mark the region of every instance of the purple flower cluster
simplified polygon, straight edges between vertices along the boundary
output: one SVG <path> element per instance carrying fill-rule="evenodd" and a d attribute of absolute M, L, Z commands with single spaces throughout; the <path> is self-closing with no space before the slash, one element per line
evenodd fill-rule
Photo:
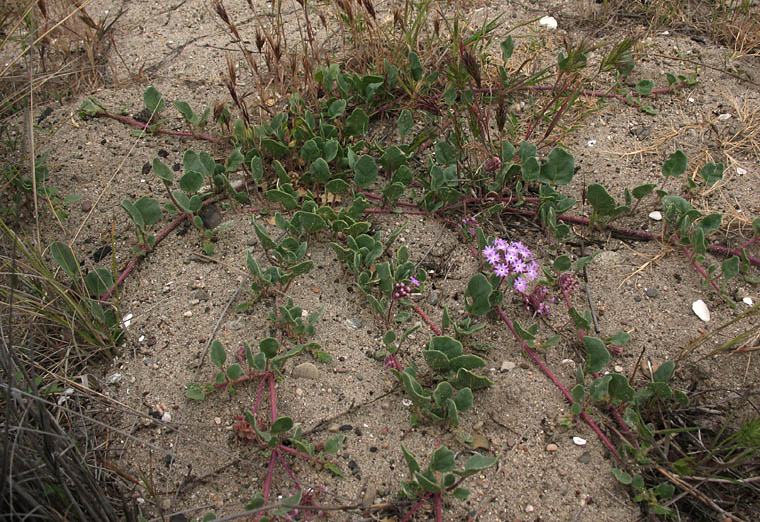
<path fill-rule="evenodd" d="M 568 272 L 564 272 L 559 276 L 558 281 L 558 285 L 563 292 L 569 294 L 578 291 L 579 287 L 578 283 L 575 278 L 572 274 Z"/>
<path fill-rule="evenodd" d="M 539 267 L 532 252 L 521 242 L 517 241 L 509 242 L 498 237 L 492 244 L 485 247 L 482 252 L 488 262 L 497 276 L 503 278 L 513 277 L 512 284 L 514 289 L 525 298 L 528 309 L 546 315 L 550 312 L 546 296 L 547 290 L 545 286 L 537 286 L 529 294 L 528 289 L 529 283 L 537 279 Z"/>
<path fill-rule="evenodd" d="M 478 224 L 477 225 L 477 220 L 475 216 L 471 216 L 470 218 L 461 219 L 462 227 L 467 228 L 470 235 L 474 237 L 476 233 L 475 232 L 475 228 Z"/>
<path fill-rule="evenodd" d="M 405 298 L 410 296 L 412 291 L 412 286 L 419 287 L 420 285 L 419 281 L 415 277 L 411 276 L 410 279 L 411 285 L 401 282 L 395 283 L 394 290 L 392 296 L 394 299 L 398 299 Z"/>
<path fill-rule="evenodd" d="M 492 244 L 485 247 L 482 252 L 488 262 L 493 268 L 495 274 L 500 277 L 505 278 L 513 274 L 516 276 L 513 282 L 514 287 L 519 293 L 525 294 L 529 282 L 537 279 L 539 266 L 530 250 L 520 241 L 511 242 L 498 238 Z"/>

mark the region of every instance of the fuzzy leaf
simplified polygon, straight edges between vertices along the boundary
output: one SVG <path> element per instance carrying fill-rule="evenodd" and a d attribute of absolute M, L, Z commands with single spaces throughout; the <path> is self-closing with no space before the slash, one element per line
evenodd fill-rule
<path fill-rule="evenodd" d="M 227 355 L 223 344 L 219 340 L 214 340 L 211 345 L 210 350 L 211 362 L 216 366 L 220 368 L 223 366 L 226 361 Z"/>
<path fill-rule="evenodd" d="M 586 349 L 587 367 L 586 369 L 587 373 L 595 373 L 601 371 L 606 366 L 610 359 L 610 355 L 604 344 L 604 342 L 598 338 L 586 335 L 583 340 L 583 343 Z"/>
<path fill-rule="evenodd" d="M 71 249 L 67 244 L 57 241 L 51 244 L 50 249 L 52 257 L 68 276 L 75 280 L 78 280 L 79 269 L 79 265 Z"/>

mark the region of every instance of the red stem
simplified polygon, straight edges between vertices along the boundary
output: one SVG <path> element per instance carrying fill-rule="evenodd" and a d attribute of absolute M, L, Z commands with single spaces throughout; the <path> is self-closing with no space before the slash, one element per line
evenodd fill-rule
<path fill-rule="evenodd" d="M 95 115 L 116 120 L 129 125 L 135 126 L 154 134 L 165 134 L 186 137 L 190 137 L 212 142 L 221 145 L 225 145 L 225 143 L 209 135 L 201 134 L 190 132 L 176 131 L 158 128 L 154 130 L 150 129 L 149 125 L 121 115 L 113 114 L 106 112 L 99 112 Z"/>
<path fill-rule="evenodd" d="M 538 356 L 526 343 L 521 340 L 512 323 L 500 307 L 496 307 L 497 312 L 513 334 L 516 339 L 521 342 L 522 348 L 534 361 L 565 396 L 569 402 L 573 402 L 571 394 L 569 392 L 543 362 Z M 612 443 L 590 417 L 585 410 L 580 414 L 584 420 L 616 458 L 622 461 L 621 457 Z"/>
<path fill-rule="evenodd" d="M 689 260 L 694 267 L 706 281 L 708 281 L 719 294 L 721 293 L 720 289 L 715 282 L 706 272 L 700 264 L 695 260 L 692 252 L 685 246 L 682 249 Z"/>
<path fill-rule="evenodd" d="M 423 498 L 419 500 L 405 516 L 401 522 L 408 522 L 413 515 L 427 500 L 430 497 L 431 493 L 426 493 Z"/>
<path fill-rule="evenodd" d="M 443 522 L 441 503 L 441 493 L 434 493 L 433 496 L 433 502 L 436 522 Z"/>
<path fill-rule="evenodd" d="M 414 304 L 413 307 L 416 312 L 421 317 L 434 333 L 438 336 L 442 335 L 441 330 L 437 328 L 437 327 L 422 310 L 417 304 Z"/>

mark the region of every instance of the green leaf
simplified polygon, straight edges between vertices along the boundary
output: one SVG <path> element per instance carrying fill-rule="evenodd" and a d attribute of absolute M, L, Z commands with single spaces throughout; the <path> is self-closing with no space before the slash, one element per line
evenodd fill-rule
<path fill-rule="evenodd" d="M 610 337 L 606 338 L 604 343 L 617 346 L 624 346 L 631 338 L 630 334 L 624 331 L 620 331 Z"/>
<path fill-rule="evenodd" d="M 466 354 L 456 357 L 449 359 L 449 367 L 452 371 L 456 371 L 460 368 L 473 369 L 483 367 L 487 364 L 484 359 L 472 354 Z"/>
<path fill-rule="evenodd" d="M 234 172 L 242 165 L 245 160 L 245 158 L 238 147 L 233 150 L 227 157 L 224 168 L 226 172 Z"/>
<path fill-rule="evenodd" d="M 262 340 L 259 344 L 259 350 L 265 355 L 267 359 L 273 359 L 277 355 L 279 348 L 279 344 L 277 340 L 271 337 Z"/>
<path fill-rule="evenodd" d="M 167 186 L 172 184 L 174 180 L 174 176 L 171 170 L 158 158 L 154 158 L 152 162 L 152 168 L 155 174 L 163 181 L 167 184 Z"/>
<path fill-rule="evenodd" d="M 264 195 L 266 198 L 272 201 L 281 203 L 288 210 L 294 210 L 298 207 L 298 203 L 296 199 L 290 194 L 281 190 L 276 189 L 272 189 L 265 192 Z"/>
<path fill-rule="evenodd" d="M 466 461 L 464 470 L 466 475 L 469 476 L 480 472 L 491 467 L 497 463 L 499 459 L 495 457 L 490 457 L 478 454 L 473 455 Z M 458 473 L 461 477 L 465 474 Z"/>
<path fill-rule="evenodd" d="M 270 154 L 270 156 L 276 159 L 280 159 L 284 158 L 288 156 L 290 152 L 289 148 L 286 145 L 279 141 L 274 140 L 270 138 L 262 138 L 261 145 L 264 150 Z"/>
<path fill-rule="evenodd" d="M 179 183 L 182 190 L 190 194 L 194 194 L 199 190 L 202 185 L 203 181 L 203 177 L 201 173 L 196 171 L 188 171 L 181 177 Z"/>
<path fill-rule="evenodd" d="M 467 308 L 470 313 L 477 316 L 481 316 L 487 314 L 491 309 L 491 305 L 490 298 L 493 288 L 489 281 L 481 272 L 473 276 L 470 280 L 465 295 L 472 298 L 472 304 L 468 304 Z"/>
<path fill-rule="evenodd" d="M 441 446 L 432 453 L 429 468 L 430 470 L 436 472 L 448 472 L 453 470 L 456 465 L 454 458 L 454 452 L 450 450 L 445 446 Z"/>
<path fill-rule="evenodd" d="M 630 385 L 627 378 L 621 374 L 613 373 L 609 384 L 608 391 L 611 398 L 616 401 L 623 402 L 632 402 L 634 395 L 634 389 Z"/>
<path fill-rule="evenodd" d="M 666 177 L 673 177 L 681 175 L 686 171 L 687 165 L 687 157 L 683 151 L 679 150 L 670 155 L 668 159 L 664 163 L 662 167 L 662 174 Z"/>
<path fill-rule="evenodd" d="M 625 471 L 613 467 L 612 472 L 616 479 L 621 483 L 625 485 L 629 485 L 632 483 L 633 479 L 631 475 Z"/>
<path fill-rule="evenodd" d="M 740 268 L 740 261 L 738 256 L 734 255 L 729 258 L 724 260 L 721 265 L 723 278 L 727 280 L 732 278 L 736 276 L 739 272 Z"/>
<path fill-rule="evenodd" d="M 345 438 L 345 434 L 339 434 L 332 437 L 325 441 L 325 452 L 332 454 L 337 454 L 341 448 L 344 442 Z"/>
<path fill-rule="evenodd" d="M 639 200 L 651 193 L 656 186 L 656 184 L 645 184 L 635 187 L 632 191 L 632 195 L 638 200 Z"/>
<path fill-rule="evenodd" d="M 325 189 L 329 192 L 335 194 L 341 194 L 346 192 L 351 186 L 345 181 L 341 179 L 336 179 L 331 180 L 325 184 Z"/>
<path fill-rule="evenodd" d="M 243 372 L 241 365 L 238 363 L 234 363 L 228 368 L 226 373 L 229 379 L 233 381 L 236 380 L 242 376 Z"/>
<path fill-rule="evenodd" d="M 186 385 L 186 398 L 193 400 L 204 400 L 206 396 L 201 387 L 198 383 L 193 382 Z"/>
<path fill-rule="evenodd" d="M 222 368 L 226 360 L 226 352 L 223 344 L 219 340 L 214 340 L 211 345 L 210 350 L 211 361 L 216 367 Z"/>
<path fill-rule="evenodd" d="M 698 225 L 702 230 L 705 237 L 706 237 L 718 230 L 720 226 L 722 221 L 723 215 L 718 213 L 714 213 L 709 215 L 705 217 L 700 221 Z"/>
<path fill-rule="evenodd" d="M 455 339 L 449 336 L 434 336 L 428 344 L 428 350 L 438 351 L 446 355 L 447 359 L 452 359 L 461 355 L 463 351 L 462 343 Z"/>
<path fill-rule="evenodd" d="M 557 272 L 563 272 L 569 270 L 571 266 L 571 258 L 567 255 L 563 254 L 563 255 L 558 256 L 555 260 L 553 264 L 553 269 Z"/>
<path fill-rule="evenodd" d="M 654 87 L 654 82 L 649 79 L 643 79 L 636 84 L 635 88 L 637 92 L 643 96 L 646 96 L 650 94 Z"/>
<path fill-rule="evenodd" d="M 709 162 L 703 166 L 703 167 L 700 171 L 700 175 L 703 179 L 708 185 L 712 185 L 716 183 L 722 179 L 725 167 L 722 163 L 714 164 L 716 163 Z"/>
<path fill-rule="evenodd" d="M 441 493 L 441 486 L 436 483 L 431 477 L 426 475 L 419 472 L 415 472 L 414 475 L 416 480 L 423 490 L 429 493 Z"/>
<path fill-rule="evenodd" d="M 294 423 L 292 418 L 285 416 L 277 418 L 271 425 L 270 431 L 273 435 L 277 435 L 285 433 L 293 427 Z"/>
<path fill-rule="evenodd" d="M 79 265 L 71 249 L 67 244 L 57 241 L 51 244 L 50 249 L 52 257 L 68 276 L 76 281 L 78 280 L 79 270 Z"/>
<path fill-rule="evenodd" d="M 586 335 L 583 340 L 583 343 L 586 349 L 586 357 L 587 361 L 586 370 L 587 373 L 595 373 L 601 371 L 608 363 L 610 359 L 610 355 L 603 341 L 595 337 Z"/>
<path fill-rule="evenodd" d="M 445 371 L 449 370 L 449 358 L 443 353 L 439 351 L 435 350 L 423 350 L 423 356 L 427 364 L 435 371 Z"/>
<path fill-rule="evenodd" d="M 162 213 L 160 206 L 154 198 L 149 196 L 144 196 L 137 200 L 134 206 L 139 212 L 142 217 L 145 226 L 150 226 L 160 221 Z"/>
<path fill-rule="evenodd" d="M 503 62 L 507 62 L 509 60 L 513 53 L 515 47 L 513 39 L 510 35 L 504 40 L 502 41 L 500 45 Z"/>
<path fill-rule="evenodd" d="M 418 55 L 416 52 L 411 52 L 408 54 L 408 58 L 411 76 L 414 81 L 418 81 L 422 78 L 423 74 L 423 68 Z"/>
<path fill-rule="evenodd" d="M 129 216 L 140 231 L 144 231 L 145 225 L 144 219 L 139 209 L 130 201 L 126 199 L 122 201 L 121 206 L 128 214 Z"/>
<path fill-rule="evenodd" d="M 308 162 L 312 162 L 321 157 L 321 151 L 317 143 L 314 139 L 310 139 L 303 144 L 300 151 L 300 156 L 304 161 Z"/>
<path fill-rule="evenodd" d="M 156 88 L 151 86 L 144 91 L 143 96 L 143 101 L 148 110 L 152 113 L 158 114 L 162 111 L 165 106 L 164 100 Z"/>
<path fill-rule="evenodd" d="M 667 361 L 662 363 L 654 373 L 653 378 L 655 382 L 666 383 L 670 380 L 674 372 L 675 367 L 675 363 L 672 361 Z"/>
<path fill-rule="evenodd" d="M 462 412 L 467 411 L 472 407 L 473 401 L 473 394 L 470 388 L 465 387 L 459 390 L 454 398 L 454 402 L 456 406 L 458 411 Z"/>
<path fill-rule="evenodd" d="M 456 151 L 452 145 L 447 141 L 443 140 L 438 142 L 435 147 L 435 158 L 438 163 L 442 165 L 448 165 L 452 164 L 456 162 Z"/>
<path fill-rule="evenodd" d="M 89 272 L 85 278 L 85 283 L 89 291 L 99 297 L 105 294 L 114 284 L 114 280 L 110 271 L 104 268 L 97 268 L 94 270 Z"/>
<path fill-rule="evenodd" d="M 193 124 L 197 118 L 190 106 L 187 102 L 179 100 L 175 100 L 173 103 L 175 107 L 181 114 L 188 123 Z"/>
<path fill-rule="evenodd" d="M 367 131 L 369 120 L 369 118 L 365 112 L 360 108 L 356 108 L 346 120 L 346 124 L 343 132 L 348 136 L 363 136 Z"/>
<path fill-rule="evenodd" d="M 371 156 L 365 154 L 360 156 L 354 165 L 353 169 L 355 174 L 355 182 L 360 188 L 365 189 L 374 183 L 377 177 L 378 169 L 376 162 Z"/>
<path fill-rule="evenodd" d="M 459 500 L 465 500 L 469 497 L 471 493 L 469 489 L 458 487 L 453 491 L 453 496 Z"/>
<path fill-rule="evenodd" d="M 456 377 L 453 382 L 458 389 L 469 388 L 473 391 L 475 391 L 487 388 L 494 383 L 486 377 L 478 375 L 465 368 L 460 368 L 457 372 Z"/>
<path fill-rule="evenodd" d="M 399 133 L 402 138 L 409 134 L 413 127 L 414 123 L 411 113 L 409 109 L 403 109 L 400 114 L 397 120 L 397 128 Z"/>
<path fill-rule="evenodd" d="M 402 452 L 409 470 L 411 476 L 415 473 L 420 471 L 421 469 L 417 461 L 415 456 L 401 443 Z"/>
<path fill-rule="evenodd" d="M 602 216 L 607 216 L 614 212 L 616 205 L 614 198 L 608 193 L 605 187 L 599 184 L 592 184 L 588 186 L 586 194 L 589 204 L 591 205 L 595 212 Z"/>
<path fill-rule="evenodd" d="M 331 103 L 328 109 L 328 116 L 330 119 L 334 119 L 340 116 L 344 113 L 347 104 L 346 100 L 342 99 L 337 99 Z"/>
<path fill-rule="evenodd" d="M 568 184 L 572 180 L 574 173 L 574 157 L 569 153 L 563 149 L 556 147 L 548 154 L 547 162 L 540 166 L 539 180 L 549 184 L 564 185 Z"/>

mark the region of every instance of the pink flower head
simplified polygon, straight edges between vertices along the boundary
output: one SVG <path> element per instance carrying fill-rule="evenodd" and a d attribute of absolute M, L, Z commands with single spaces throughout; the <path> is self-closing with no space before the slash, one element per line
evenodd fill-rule
<path fill-rule="evenodd" d="M 535 262 L 533 262 L 528 265 L 524 274 L 530 281 L 534 280 L 537 278 L 538 274 L 537 270 L 538 266 Z"/>
<path fill-rule="evenodd" d="M 488 245 L 482 250 L 482 254 L 487 258 L 489 258 L 494 255 L 498 254 L 496 249 L 493 245 Z"/>
<path fill-rule="evenodd" d="M 512 267 L 514 272 L 521 274 L 525 272 L 526 272 L 527 267 L 525 262 L 519 259 L 514 262 Z"/>
<path fill-rule="evenodd" d="M 420 287 L 420 283 L 414 276 L 410 276 L 410 282 L 416 287 Z"/>
<path fill-rule="evenodd" d="M 496 249 L 502 251 L 506 251 L 509 245 L 508 242 L 500 238 L 499 238 L 494 241 L 494 245 Z"/>
<path fill-rule="evenodd" d="M 500 263 L 495 266 L 494 273 L 499 277 L 507 277 L 509 274 L 509 268 L 506 264 Z"/>
<path fill-rule="evenodd" d="M 514 281 L 513 286 L 517 291 L 524 294 L 527 288 L 527 280 L 522 276 L 518 276 Z"/>
<path fill-rule="evenodd" d="M 508 263 L 513 265 L 518 259 L 517 254 L 508 250 L 507 251 L 504 256 L 505 261 Z"/>

